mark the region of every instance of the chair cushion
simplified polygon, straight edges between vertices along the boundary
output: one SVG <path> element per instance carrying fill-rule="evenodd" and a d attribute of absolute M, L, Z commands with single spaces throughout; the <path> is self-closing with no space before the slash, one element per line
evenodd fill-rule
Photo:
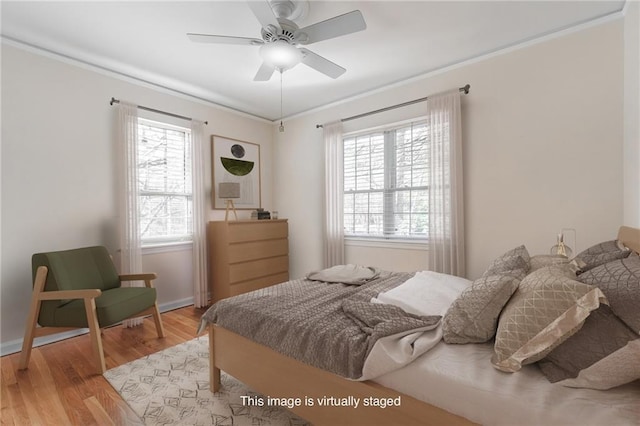
<path fill-rule="evenodd" d="M 96 309 L 100 328 L 115 324 L 152 306 L 156 300 L 156 288 L 136 287 L 122 287 L 103 291 L 100 297 L 96 298 Z M 83 299 L 71 301 L 54 309 L 45 310 L 43 305 L 38 323 L 43 326 L 64 327 L 88 327 Z"/>
<path fill-rule="evenodd" d="M 48 270 L 45 291 L 91 289 L 97 289 L 106 290 L 119 287 L 120 283 L 118 275 L 111 258 L 106 248 L 102 246 L 96 246 L 70 250 L 34 254 L 32 258 L 32 269 L 34 280 L 38 266 L 47 266 Z"/>

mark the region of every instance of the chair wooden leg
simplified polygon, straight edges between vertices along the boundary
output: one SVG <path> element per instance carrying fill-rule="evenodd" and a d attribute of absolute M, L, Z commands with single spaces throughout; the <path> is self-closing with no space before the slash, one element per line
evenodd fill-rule
<path fill-rule="evenodd" d="M 42 266 L 37 269 L 29 312 L 27 320 L 20 359 L 18 368 L 21 370 L 28 368 L 37 322 L 41 304 L 41 302 L 38 296 L 43 291 L 46 279 L 48 269 L 44 266 Z"/>
<path fill-rule="evenodd" d="M 162 321 L 157 302 L 154 305 L 152 314 L 154 319 L 155 325 L 159 339 L 165 337 L 165 333 Z"/>
<path fill-rule="evenodd" d="M 96 361 L 99 374 L 103 374 L 106 370 L 103 348 L 102 346 L 101 333 L 97 317 L 95 299 L 91 298 L 86 298 L 84 301 L 88 324 L 89 325 L 92 347 Z"/>

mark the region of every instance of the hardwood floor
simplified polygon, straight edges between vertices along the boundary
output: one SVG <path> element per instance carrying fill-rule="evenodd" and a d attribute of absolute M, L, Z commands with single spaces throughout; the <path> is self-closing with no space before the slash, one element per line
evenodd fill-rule
<path fill-rule="evenodd" d="M 17 369 L 20 352 L 0 358 L 1 370 L 1 385 L 0 390 L 1 410 L 0 419 L 2 425 L 136 425 L 143 424 L 106 380 L 95 372 L 94 358 L 91 351 L 91 343 L 88 334 L 33 349 L 29 369 L 22 371 Z M 200 316 L 206 311 L 189 306 L 162 314 L 166 337 L 158 339 L 152 317 L 146 318 L 141 326 L 130 328 L 119 326 L 104 329 L 102 335 L 106 366 L 109 369 L 195 338 Z"/>

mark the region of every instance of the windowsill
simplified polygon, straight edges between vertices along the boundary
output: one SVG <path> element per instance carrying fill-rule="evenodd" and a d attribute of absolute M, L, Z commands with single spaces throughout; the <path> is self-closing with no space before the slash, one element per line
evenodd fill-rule
<path fill-rule="evenodd" d="M 415 250 L 428 251 L 428 245 L 427 241 L 421 240 L 393 239 L 362 237 L 345 236 L 345 246 L 362 247 L 387 248 L 392 249 Z"/>
<path fill-rule="evenodd" d="M 141 249 L 142 255 L 154 254 L 161 253 L 181 251 L 192 250 L 192 241 L 180 241 L 182 242 L 158 243 L 156 244 L 143 246 Z"/>

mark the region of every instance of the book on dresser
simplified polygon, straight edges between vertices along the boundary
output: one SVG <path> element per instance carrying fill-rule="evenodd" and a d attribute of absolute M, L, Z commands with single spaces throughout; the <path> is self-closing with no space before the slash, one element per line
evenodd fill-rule
<path fill-rule="evenodd" d="M 209 285 L 212 302 L 225 298 L 284 282 L 289 279 L 288 236 L 288 224 L 286 219 L 270 220 L 209 221 L 207 232 L 209 267 Z"/>

